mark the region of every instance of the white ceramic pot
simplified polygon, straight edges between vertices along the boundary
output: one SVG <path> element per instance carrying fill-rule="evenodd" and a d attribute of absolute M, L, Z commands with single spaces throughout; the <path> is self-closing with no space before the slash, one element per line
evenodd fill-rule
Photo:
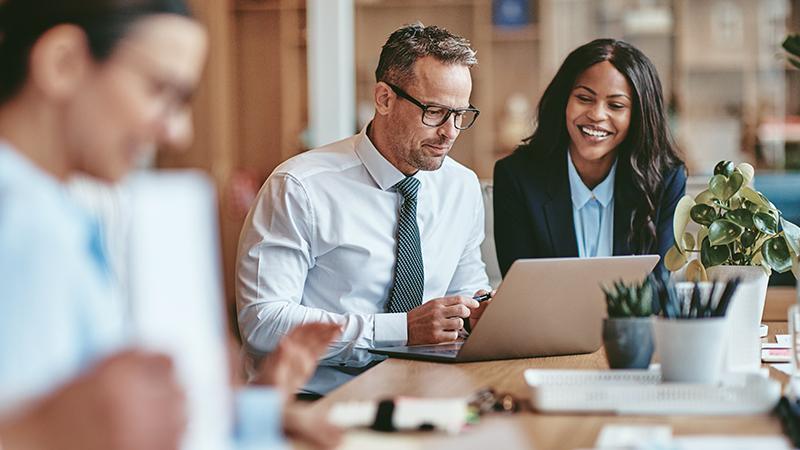
<path fill-rule="evenodd" d="M 707 273 L 710 280 L 726 281 L 735 277 L 740 277 L 742 281 L 732 299 L 727 312 L 728 322 L 729 327 L 726 340 L 728 348 L 727 352 L 726 369 L 730 371 L 745 371 L 750 372 L 759 370 L 761 363 L 760 351 L 761 347 L 760 336 L 760 324 L 762 320 L 769 278 L 761 267 L 751 266 L 715 266 L 707 269 Z"/>
<path fill-rule="evenodd" d="M 656 350 L 659 357 L 663 382 L 681 382 L 715 384 L 719 381 L 725 357 L 725 337 L 727 330 L 727 318 L 683 319 L 666 319 L 659 317 L 654 319 L 653 326 Z"/>

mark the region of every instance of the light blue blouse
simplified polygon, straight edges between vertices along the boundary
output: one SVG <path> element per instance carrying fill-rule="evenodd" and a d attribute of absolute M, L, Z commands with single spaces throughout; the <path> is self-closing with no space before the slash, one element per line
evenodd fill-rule
<path fill-rule="evenodd" d="M 568 172 L 573 210 L 573 218 L 579 257 L 592 257 L 613 256 L 613 246 L 614 188 L 617 162 L 615 161 L 608 175 L 601 183 L 591 190 L 583 183 L 575 167 L 569 152 L 567 152 Z"/>
<path fill-rule="evenodd" d="M 76 375 L 83 369 L 120 345 L 124 337 L 121 306 L 108 301 L 105 296 L 110 287 L 110 277 L 101 241 L 99 223 L 72 203 L 63 184 L 42 171 L 6 144 L 0 141 L 0 406 L 40 395 Z"/>
<path fill-rule="evenodd" d="M 111 300 L 111 274 L 102 241 L 100 222 L 76 205 L 63 184 L 41 170 L 0 139 L 0 412 L 36 398 L 61 385 L 129 341 L 124 321 L 126 311 L 123 302 Z M 285 448 L 281 427 L 282 398 L 273 388 L 248 387 L 237 391 L 235 408 L 237 417 L 234 448 L 240 450 Z"/>

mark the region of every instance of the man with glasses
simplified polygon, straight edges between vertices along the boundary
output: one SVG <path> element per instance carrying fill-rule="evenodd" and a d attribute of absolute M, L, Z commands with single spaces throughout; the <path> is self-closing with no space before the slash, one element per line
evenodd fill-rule
<path fill-rule="evenodd" d="M 457 340 L 460 330 L 473 326 L 486 306 L 471 297 L 485 293 L 488 283 L 479 247 L 484 238 L 484 213 L 479 182 L 474 173 L 446 156 L 461 132 L 473 126 L 480 112 L 470 104 L 471 82 L 470 68 L 478 62 L 468 41 L 441 28 L 416 24 L 405 26 L 392 33 L 381 52 L 374 91 L 375 115 L 370 124 L 356 136 L 303 153 L 279 165 L 266 181 L 249 214 L 240 238 L 237 273 L 237 299 L 239 327 L 247 349 L 257 356 L 269 352 L 286 332 L 298 324 L 315 321 L 340 323 L 344 333 L 329 348 L 305 393 L 324 394 L 366 369 L 378 359 L 366 349 L 382 346 L 443 343 Z"/>

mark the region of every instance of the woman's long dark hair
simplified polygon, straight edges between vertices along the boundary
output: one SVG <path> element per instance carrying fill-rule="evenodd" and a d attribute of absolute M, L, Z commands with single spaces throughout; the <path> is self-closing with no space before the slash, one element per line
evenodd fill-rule
<path fill-rule="evenodd" d="M 146 16 L 157 14 L 175 14 L 191 18 L 191 14 L 184 0 L 4 0 L 0 0 L 0 104 L 4 103 L 16 94 L 27 78 L 29 54 L 36 41 L 48 30 L 60 24 L 72 24 L 80 27 L 86 34 L 89 47 L 94 58 L 101 61 L 109 57 L 119 42 L 136 22 Z"/>
<path fill-rule="evenodd" d="M 618 149 L 618 165 L 625 165 L 625 171 L 630 173 L 636 193 L 637 200 L 631 220 L 628 240 L 635 253 L 648 253 L 656 239 L 654 216 L 665 172 L 682 163 L 669 133 L 661 83 L 654 65 L 643 53 L 631 45 L 622 41 L 610 39 L 597 39 L 576 49 L 569 54 L 545 91 L 538 105 L 538 122 L 533 135 L 525 139 L 516 151 L 529 153 L 537 157 L 554 157 L 568 147 L 570 142 L 565 115 L 567 104 L 577 78 L 592 65 L 605 61 L 609 62 L 626 77 L 633 92 L 631 120 L 627 137 Z"/>

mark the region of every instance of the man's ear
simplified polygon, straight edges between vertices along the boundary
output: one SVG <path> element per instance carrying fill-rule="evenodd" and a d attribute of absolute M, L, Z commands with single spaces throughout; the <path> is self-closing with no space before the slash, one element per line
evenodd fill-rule
<path fill-rule="evenodd" d="M 391 110 L 396 99 L 396 96 L 390 87 L 384 82 L 379 82 L 375 85 L 374 92 L 374 96 L 376 112 L 381 115 L 387 115 Z"/>
<path fill-rule="evenodd" d="M 85 32 L 77 26 L 68 24 L 63 24 L 54 27 L 45 32 L 34 44 L 30 53 L 29 68 L 29 79 L 41 93 L 56 100 L 60 100 L 68 98 L 79 90 L 90 67 L 93 62 Z"/>

